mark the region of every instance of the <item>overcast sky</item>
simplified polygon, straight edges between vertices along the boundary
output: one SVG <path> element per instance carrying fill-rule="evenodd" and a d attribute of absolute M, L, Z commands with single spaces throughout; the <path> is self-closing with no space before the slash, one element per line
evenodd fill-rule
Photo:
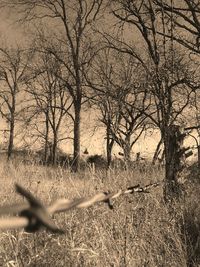
<path fill-rule="evenodd" d="M 24 41 L 25 37 L 25 36 L 22 29 L 16 22 L 16 16 L 14 12 L 10 11 L 9 12 L 4 9 L 0 9 L 0 30 L 1 44 L 6 42 L 6 44 L 9 43 L 13 45 L 20 42 Z"/>

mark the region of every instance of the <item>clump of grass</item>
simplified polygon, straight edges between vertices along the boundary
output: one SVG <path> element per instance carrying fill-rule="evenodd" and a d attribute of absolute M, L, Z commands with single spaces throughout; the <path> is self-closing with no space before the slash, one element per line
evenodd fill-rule
<path fill-rule="evenodd" d="M 124 196 L 114 200 L 114 210 L 109 210 L 107 206 L 102 203 L 93 206 L 87 209 L 75 209 L 65 213 L 58 214 L 54 216 L 56 223 L 65 230 L 65 235 L 57 235 L 42 231 L 32 234 L 19 231 L 5 231 L 0 234 L 1 241 L 0 246 L 0 259 L 2 266 L 14 265 L 19 266 L 109 266 L 117 267 L 126 266 L 134 267 L 145 266 L 178 266 L 187 266 L 189 261 L 195 263 L 195 259 L 191 260 L 188 248 L 187 231 L 183 232 L 183 207 L 174 218 L 162 200 L 162 188 L 156 188 L 149 194 L 136 194 Z M 163 179 L 163 174 L 161 170 L 155 170 L 143 172 L 137 169 L 131 170 L 121 170 L 115 169 L 107 171 L 99 170 L 95 173 L 88 170 L 75 175 L 66 169 L 32 165 L 10 165 L 5 170 L 5 163 L 0 162 L 0 171 L 3 185 L 0 189 L 0 199 L 2 204 L 19 202 L 20 198 L 13 192 L 13 183 L 17 182 L 28 188 L 46 203 L 62 197 L 70 198 L 94 195 L 100 191 L 115 191 L 139 183 L 143 185 Z M 184 205 L 194 205 L 187 200 Z M 193 219 L 192 214 L 188 217 Z"/>

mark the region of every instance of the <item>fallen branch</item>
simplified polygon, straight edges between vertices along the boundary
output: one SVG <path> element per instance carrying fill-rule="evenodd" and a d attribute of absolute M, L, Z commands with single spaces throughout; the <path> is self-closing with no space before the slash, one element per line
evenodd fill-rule
<path fill-rule="evenodd" d="M 32 193 L 25 189 L 21 186 L 17 184 L 15 185 L 17 194 L 18 193 L 27 199 L 28 203 L 19 204 L 15 205 L 0 207 L 0 215 L 6 215 L 11 214 L 16 216 L 5 218 L 0 218 L 0 229 L 13 229 L 24 228 L 28 232 L 34 232 L 39 230 L 43 225 L 52 232 L 57 233 L 64 233 L 64 231 L 58 228 L 55 223 L 51 217 L 53 214 L 67 211 L 73 208 L 85 208 L 89 207 L 98 202 L 103 202 L 107 204 L 110 209 L 114 209 L 113 208 L 112 200 L 126 194 L 141 193 L 149 193 L 149 189 L 156 187 L 160 185 L 160 183 L 154 183 L 141 187 L 139 184 L 135 186 L 129 187 L 125 190 L 120 190 L 116 193 L 104 192 L 99 193 L 89 198 L 81 198 L 72 200 L 64 199 L 59 199 L 57 200 L 49 206 L 45 207 L 39 199 L 35 197 Z"/>

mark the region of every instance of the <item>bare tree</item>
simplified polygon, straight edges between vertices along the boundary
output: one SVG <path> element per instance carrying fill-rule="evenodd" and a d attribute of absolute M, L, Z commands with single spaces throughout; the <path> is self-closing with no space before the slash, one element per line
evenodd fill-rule
<path fill-rule="evenodd" d="M 42 136 L 44 135 L 45 142 L 44 149 L 44 160 L 46 163 L 50 161 L 54 166 L 56 162 L 56 155 L 58 143 L 60 141 L 64 138 L 59 139 L 60 130 L 63 120 L 67 115 L 72 116 L 70 113 L 70 109 L 73 103 L 65 89 L 63 82 L 59 79 L 57 74 L 61 72 L 60 66 L 60 62 L 58 62 L 48 54 L 41 53 L 43 54 L 39 54 L 39 58 L 33 69 L 32 78 L 30 76 L 26 84 L 28 89 L 26 90 L 33 100 L 32 106 L 31 119 L 37 116 L 37 119 L 42 116 L 44 119 L 45 133 L 43 134 L 40 129 L 40 133 Z M 41 125 L 40 120 L 36 121 Z M 36 127 L 39 131 L 40 126 Z M 48 151 L 50 154 L 48 159 Z M 30 117 L 28 119 L 30 122 Z"/>
<path fill-rule="evenodd" d="M 154 0 L 154 2 L 157 7 L 156 9 L 158 13 L 162 14 L 166 26 L 164 32 L 159 30 L 157 32 L 161 35 L 169 39 L 174 38 L 172 39 L 182 46 L 183 46 L 196 54 L 200 53 L 199 47 L 200 49 L 200 20 L 199 16 L 200 8 L 200 0 L 181 0 L 183 1 L 175 0 L 171 1 L 163 0 Z M 170 27 L 172 23 L 173 27 Z"/>
<path fill-rule="evenodd" d="M 142 74 L 139 75 L 140 67 L 137 61 L 128 55 L 123 55 L 115 50 L 110 49 L 108 48 L 101 51 L 94 59 L 94 61 L 91 65 L 92 70 L 91 73 L 91 78 L 88 85 L 93 89 L 94 100 L 100 112 L 100 120 L 106 127 L 107 155 L 108 167 L 111 161 L 111 152 L 114 142 L 115 142 L 123 149 L 126 162 L 129 162 L 132 148 L 141 135 L 145 128 L 145 122 L 146 116 L 143 111 L 148 109 L 148 106 L 146 102 L 146 91 L 142 84 L 140 86 L 138 80 Z"/>
<path fill-rule="evenodd" d="M 82 73 L 89 59 L 90 53 L 88 53 L 92 45 L 93 36 L 91 31 L 93 24 L 101 10 L 103 4 L 103 0 L 98 1 L 94 0 L 75 0 L 71 1 L 65 0 L 35 0 L 31 1 L 27 0 L 17 0 L 11 1 L 7 0 L 7 4 L 11 7 L 17 7 L 22 21 L 32 22 L 34 20 L 44 20 L 48 26 L 49 22 L 51 29 L 54 33 L 54 41 L 57 42 L 56 47 L 50 46 L 48 47 L 48 51 L 54 56 L 57 61 L 61 62 L 63 66 L 62 75 L 59 77 L 63 82 L 70 95 L 73 100 L 74 116 L 74 164 L 73 168 L 75 172 L 79 169 L 80 147 L 80 131 L 81 109 L 83 98 L 83 85 L 84 79 Z M 65 76 L 70 76 L 70 79 L 65 79 Z M 52 25 L 55 25 L 55 31 L 53 30 Z M 52 45 L 53 40 L 48 39 Z"/>
<path fill-rule="evenodd" d="M 189 62 L 184 58 L 183 54 L 176 49 L 172 37 L 171 42 L 167 42 L 164 35 L 159 34 L 160 31 L 165 32 L 165 24 L 162 19 L 162 14 L 157 12 L 157 5 L 154 5 L 152 1 L 131 1 L 127 0 L 123 1 L 118 1 L 113 1 L 113 5 L 112 7 L 114 16 L 120 20 L 123 25 L 127 24 L 133 27 L 133 32 L 141 37 L 138 49 L 144 49 L 140 54 L 136 53 L 136 49 L 129 42 L 125 40 L 120 41 L 120 45 L 116 49 L 120 50 L 123 53 L 127 53 L 137 58 L 143 65 L 147 75 L 147 84 L 149 92 L 154 101 L 155 112 L 152 114 L 145 114 L 151 119 L 153 123 L 159 127 L 164 144 L 165 158 L 166 165 L 165 170 L 166 181 L 165 188 L 165 197 L 169 199 L 172 195 L 176 195 L 178 186 L 175 178 L 175 174 L 171 170 L 175 170 L 173 165 L 172 154 L 170 141 L 171 139 L 171 130 L 177 128 L 173 126 L 183 111 L 188 105 L 191 96 L 196 87 L 194 83 L 195 70 L 190 68 Z"/>
<path fill-rule="evenodd" d="M 13 149 L 14 144 L 15 126 L 16 120 L 20 112 L 25 108 L 25 103 L 22 99 L 24 92 L 24 88 L 26 73 L 28 70 L 30 61 L 32 57 L 32 53 L 26 52 L 19 48 L 0 48 L 0 98 L 1 103 L 0 106 L 0 112 L 4 119 L 8 122 L 9 126 L 9 136 L 7 157 L 10 159 Z"/>
<path fill-rule="evenodd" d="M 173 39 L 176 43 L 185 48 L 190 58 L 194 63 L 193 68 L 199 68 L 200 42 L 200 19 L 199 15 L 200 9 L 200 0 L 184 0 L 182 1 L 174 0 L 170 2 L 169 1 L 153 0 L 157 6 L 157 12 L 162 13 L 163 19 L 166 25 L 166 29 L 164 32 L 158 31 L 160 35 L 167 39 Z M 198 97 L 198 92 L 197 92 L 192 106 L 196 108 L 195 119 L 196 127 L 193 125 L 196 129 L 199 136 L 199 113 L 197 101 Z M 197 145 L 198 151 L 198 161 L 200 167 L 200 149 L 198 139 L 194 136 L 193 136 Z M 199 75 L 196 75 L 196 87 L 199 88 Z M 173 28 L 168 26 L 169 24 L 173 24 Z"/>

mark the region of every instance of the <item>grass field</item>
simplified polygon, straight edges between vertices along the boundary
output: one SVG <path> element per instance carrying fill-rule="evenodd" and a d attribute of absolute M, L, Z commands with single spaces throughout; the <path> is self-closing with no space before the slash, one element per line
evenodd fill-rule
<path fill-rule="evenodd" d="M 162 187 L 153 188 L 150 194 L 136 194 L 119 197 L 114 203 L 114 210 L 109 210 L 105 203 L 99 203 L 86 209 L 77 209 L 71 210 L 66 213 L 61 213 L 54 216 L 56 224 L 65 231 L 65 235 L 52 234 L 44 230 L 34 233 L 28 233 L 18 230 L 0 231 L 0 266 L 36 266 L 40 267 L 49 266 L 75 266 L 123 267 L 127 266 L 134 267 L 157 267 L 200 266 L 200 253 L 199 226 L 200 219 L 199 196 L 200 191 L 197 179 L 190 179 L 185 187 L 185 195 L 181 202 L 173 204 L 173 212 L 167 208 L 162 199 Z M 99 170 L 95 173 L 88 171 L 74 174 L 65 169 L 13 163 L 8 164 L 2 160 L 0 164 L 0 175 L 1 179 L 0 196 L 1 205 L 22 202 L 22 198 L 14 192 L 14 183 L 17 182 L 27 188 L 45 202 L 49 203 L 61 197 L 68 198 L 91 196 L 101 191 L 115 191 L 139 183 L 143 185 L 153 182 L 161 181 L 163 177 L 162 170 L 153 169 L 141 172 L 141 169 L 121 171 L 116 169 L 108 172 Z"/>

